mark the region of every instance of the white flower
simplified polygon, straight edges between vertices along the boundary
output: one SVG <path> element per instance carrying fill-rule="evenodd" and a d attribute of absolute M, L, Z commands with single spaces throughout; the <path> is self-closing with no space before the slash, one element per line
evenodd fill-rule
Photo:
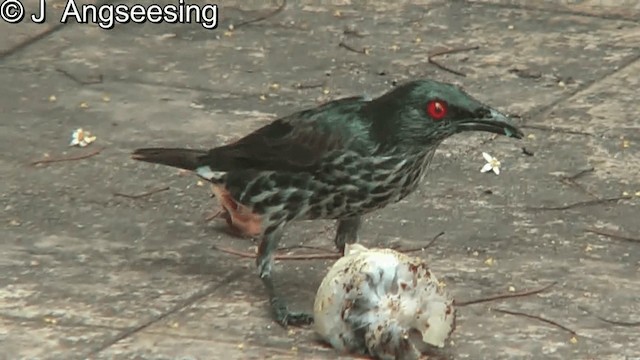
<path fill-rule="evenodd" d="M 74 131 L 72 135 L 72 139 L 70 143 L 70 146 L 75 146 L 84 147 L 96 140 L 96 136 L 92 136 L 90 132 L 86 131 L 85 131 L 81 128 L 79 128 Z"/>
<path fill-rule="evenodd" d="M 485 173 L 486 172 L 492 171 L 497 175 L 499 175 L 500 171 L 499 167 L 501 166 L 500 161 L 485 152 L 482 153 L 482 154 L 487 163 L 482 167 L 481 172 Z"/>

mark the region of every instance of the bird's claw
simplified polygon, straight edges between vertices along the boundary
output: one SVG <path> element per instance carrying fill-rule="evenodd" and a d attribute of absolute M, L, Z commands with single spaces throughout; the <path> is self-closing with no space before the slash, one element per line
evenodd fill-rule
<path fill-rule="evenodd" d="M 292 312 L 288 310 L 288 308 L 284 302 L 277 298 L 272 299 L 272 306 L 274 313 L 275 319 L 282 327 L 295 326 L 300 326 L 309 325 L 313 323 L 313 315 L 301 312 Z"/>
<path fill-rule="evenodd" d="M 312 324 L 314 320 L 312 315 L 307 313 L 299 312 L 287 312 L 281 319 L 277 319 L 278 323 L 285 328 L 290 325 L 291 326 L 303 326 Z"/>

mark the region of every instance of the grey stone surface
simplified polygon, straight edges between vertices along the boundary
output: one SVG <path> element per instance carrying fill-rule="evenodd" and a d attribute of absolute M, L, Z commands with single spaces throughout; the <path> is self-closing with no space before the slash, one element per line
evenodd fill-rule
<path fill-rule="evenodd" d="M 237 26 L 274 9 L 264 3 L 220 2 L 220 27 L 206 31 L 199 25 L 122 24 L 107 32 L 94 25 L 58 25 L 53 15 L 46 25 L 0 25 L 0 112 L 0 220 L 2 237 L 0 248 L 0 359 L 187 359 L 336 358 L 335 352 L 318 342 L 310 328 L 283 330 L 270 320 L 266 298 L 251 261 L 210 249 L 214 245 L 254 252 L 255 242 L 226 235 L 221 223 L 203 221 L 217 207 L 195 177 L 171 169 L 132 162 L 127 154 L 134 148 L 159 145 L 209 147 L 226 143 L 279 116 L 341 96 L 364 94 L 377 95 L 399 82 L 421 77 L 456 82 L 481 99 L 511 113 L 520 114 L 528 137 L 521 142 L 479 134 L 450 138 L 438 151 L 432 170 L 420 190 L 402 202 L 369 216 L 360 238 L 368 246 L 416 247 L 443 230 L 446 234 L 423 255 L 459 300 L 538 287 L 557 280 L 558 284 L 543 294 L 460 308 L 459 326 L 444 353 L 454 359 L 632 359 L 640 356 L 640 326 L 616 326 L 597 319 L 585 310 L 616 321 L 640 322 L 640 244 L 585 232 L 588 227 L 639 237 L 640 185 L 640 19 L 638 2 L 592 1 L 481 1 L 345 2 L 293 1 L 280 13 L 263 21 Z M 275 275 L 296 308 L 311 311 L 315 290 L 331 261 L 279 261 Z M 331 248 L 332 223 L 315 222 L 291 225 L 282 246 L 302 243 Z M 462 78 L 428 63 L 428 55 L 441 49 L 479 45 L 478 50 L 440 57 L 436 60 L 468 75 Z M 84 149 L 67 147 L 72 130 L 81 126 L 97 135 L 97 141 Z M 491 308 L 509 309 L 551 319 L 577 332 L 577 337 L 540 321 L 494 312 Z M 46 157 L 75 156 L 104 148 L 98 156 L 82 160 L 30 166 L 30 162 Z M 499 158 L 503 164 L 501 176 L 480 173 L 483 150 Z M 625 195 L 628 199 L 558 210 L 535 209 Z M 116 192 L 134 194 L 165 186 L 171 189 L 138 200 L 115 196 Z M 562 179 L 591 167 L 595 169 L 571 183 Z M 337 46 L 341 41 L 367 55 Z M 536 155 L 524 156 L 522 146 Z"/>

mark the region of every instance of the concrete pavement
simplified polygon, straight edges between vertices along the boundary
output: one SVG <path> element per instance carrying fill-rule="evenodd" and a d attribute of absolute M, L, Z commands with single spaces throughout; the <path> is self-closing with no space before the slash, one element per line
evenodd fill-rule
<path fill-rule="evenodd" d="M 360 238 L 368 246 L 418 246 L 443 230 L 445 234 L 423 255 L 459 300 L 535 288 L 557 280 L 558 285 L 539 295 L 463 307 L 446 359 L 640 359 L 640 151 L 640 1 L 416 1 L 399 3 L 346 1 L 293 1 L 272 17 L 241 25 L 276 9 L 278 4 L 233 1 L 219 2 L 220 25 L 217 30 L 206 30 L 197 24 L 120 24 L 108 31 L 91 24 L 57 24 L 64 1 L 46 3 L 51 14 L 46 24 L 10 24 L 0 21 L 0 178 L 0 225 L 0 359 L 253 359 L 336 358 L 334 351 L 318 343 L 311 329 L 281 329 L 270 320 L 265 295 L 251 261 L 212 250 L 213 245 L 253 252 L 255 242 L 226 235 L 220 222 L 204 222 L 206 215 L 216 209 L 206 186 L 199 186 L 196 178 L 167 168 L 135 163 L 127 156 L 132 149 L 149 145 L 207 147 L 223 144 L 283 115 L 341 96 L 384 93 L 394 83 L 422 77 L 459 83 L 475 96 L 509 113 L 518 114 L 528 137 L 521 142 L 479 134 L 454 137 L 441 146 L 430 173 L 420 190 L 400 203 L 369 216 Z M 315 290 L 331 261 L 279 261 L 275 275 L 297 309 L 311 310 Z M 333 224 L 318 222 L 291 225 L 282 245 L 304 244 L 332 248 Z M 428 63 L 428 55 L 443 49 L 475 46 L 479 49 L 436 58 L 438 62 L 467 75 L 460 77 Z M 68 147 L 71 132 L 81 126 L 98 136 L 96 142 L 83 149 Z M 483 150 L 501 159 L 501 176 L 480 173 Z M 491 311 L 493 307 L 552 319 L 576 332 L 577 336 L 538 320 Z M 100 154 L 86 159 L 30 166 L 34 160 L 87 154 L 100 149 Z M 138 194 L 165 186 L 170 189 L 136 200 L 113 193 Z M 24 1 L 28 11 L 36 10 L 37 3 Z M 625 325 L 604 322 L 588 312 Z M 584 230 L 612 233 L 613 237 Z"/>

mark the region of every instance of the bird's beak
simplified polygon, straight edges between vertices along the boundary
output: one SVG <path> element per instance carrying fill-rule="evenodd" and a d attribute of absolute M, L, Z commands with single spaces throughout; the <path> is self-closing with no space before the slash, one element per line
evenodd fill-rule
<path fill-rule="evenodd" d="M 516 138 L 519 139 L 524 136 L 523 132 L 511 123 L 511 120 L 505 115 L 493 109 L 489 108 L 479 113 L 483 114 L 481 117 L 465 120 L 457 124 L 458 131 L 485 131 Z"/>

